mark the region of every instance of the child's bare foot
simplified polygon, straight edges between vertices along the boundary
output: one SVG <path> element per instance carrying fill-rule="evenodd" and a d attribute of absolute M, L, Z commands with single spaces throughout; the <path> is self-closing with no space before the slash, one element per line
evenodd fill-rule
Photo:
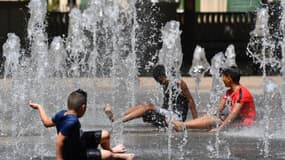
<path fill-rule="evenodd" d="M 127 154 L 126 155 L 126 160 L 133 160 L 135 156 L 135 154 L 131 153 Z"/>
<path fill-rule="evenodd" d="M 131 153 L 117 153 L 113 155 L 113 158 L 116 159 L 131 160 L 133 160 L 135 156 L 135 154 Z"/>
<path fill-rule="evenodd" d="M 184 123 L 179 121 L 173 120 L 172 123 L 173 128 L 178 132 L 180 132 L 186 129 L 186 127 Z"/>
<path fill-rule="evenodd" d="M 111 110 L 111 108 L 109 104 L 106 104 L 104 108 L 104 111 L 106 115 L 107 115 L 111 122 L 114 122 L 114 115 Z"/>
<path fill-rule="evenodd" d="M 124 145 L 122 144 L 120 144 L 112 148 L 112 152 L 117 153 L 123 153 L 127 151 Z"/>

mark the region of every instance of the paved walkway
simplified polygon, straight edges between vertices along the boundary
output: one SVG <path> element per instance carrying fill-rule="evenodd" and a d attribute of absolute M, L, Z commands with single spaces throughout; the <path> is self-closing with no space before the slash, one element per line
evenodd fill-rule
<path fill-rule="evenodd" d="M 243 85 L 247 87 L 254 93 L 259 93 L 263 92 L 263 80 L 262 76 L 242 76 L 240 82 Z M 138 82 L 138 84 L 141 89 L 147 90 L 152 89 L 158 86 L 159 84 L 155 82 L 155 80 L 151 77 L 139 77 Z M 212 77 L 203 77 L 200 82 L 199 85 L 199 92 L 209 92 L 211 88 L 212 82 Z M 100 78 L 96 80 L 97 87 L 106 89 L 110 88 L 111 90 L 111 79 L 107 78 L 101 79 L 103 78 Z M 195 88 L 196 84 L 195 82 L 195 78 L 191 77 L 182 77 L 182 78 L 187 84 L 191 92 L 195 92 Z M 271 76 L 267 77 L 267 78 L 271 79 L 281 87 L 282 83 L 282 77 L 280 76 Z"/>
<path fill-rule="evenodd" d="M 254 92 L 259 93 L 263 91 L 263 80 L 262 76 L 245 76 L 240 78 L 242 79 L 240 80 L 241 84 L 247 87 L 253 91 L 251 92 Z M 212 82 L 212 77 L 203 77 L 199 85 L 199 88 L 200 92 L 209 92 L 211 88 Z M 140 87 L 145 88 L 152 88 L 157 85 L 158 85 L 154 80 L 152 77 L 140 77 Z M 195 82 L 195 78 L 191 77 L 183 77 L 189 88 L 193 93 L 195 90 L 196 83 Z M 270 77 L 266 77 L 271 79 L 280 86 L 281 86 L 282 82 L 282 77 L 280 76 L 274 76 Z"/>

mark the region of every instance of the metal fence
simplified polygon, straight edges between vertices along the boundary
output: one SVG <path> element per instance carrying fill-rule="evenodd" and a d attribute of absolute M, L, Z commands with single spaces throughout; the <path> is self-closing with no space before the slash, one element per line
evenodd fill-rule
<path fill-rule="evenodd" d="M 249 32 L 254 29 L 255 17 L 255 13 L 241 13 L 237 12 L 229 13 L 201 13 L 187 10 L 182 14 L 176 14 L 175 12 L 177 5 L 176 3 L 170 4 L 163 4 L 160 4 L 161 10 L 164 14 L 161 19 L 161 23 L 165 23 L 166 21 L 176 19 L 181 20 L 182 24 L 181 28 L 183 32 L 181 36 L 182 46 L 184 56 L 183 60 L 183 64 L 181 69 L 183 73 L 187 73 L 191 65 L 193 52 L 196 45 L 200 45 L 204 47 L 209 61 L 213 55 L 220 51 L 224 51 L 229 44 L 234 44 L 237 52 L 237 62 L 247 74 L 256 74 L 256 66 L 253 65 L 250 58 L 246 56 L 246 47 L 249 40 Z M 2 46 L 7 38 L 7 33 L 11 32 L 15 33 L 20 37 L 22 48 L 28 48 L 27 31 L 27 24 L 29 16 L 29 12 L 27 7 L 28 2 L 0 2 L 0 62 L 3 62 L 2 57 Z M 68 24 L 68 13 L 53 12 L 49 12 L 47 16 L 47 26 L 46 30 L 48 34 L 49 42 L 56 36 L 63 35 L 67 36 Z M 183 17 L 183 21 L 179 18 Z"/>
<path fill-rule="evenodd" d="M 203 13 L 190 11 L 186 11 L 184 15 L 184 22 L 182 40 L 183 54 L 184 52 L 183 66 L 182 71 L 187 72 L 187 71 L 191 65 L 192 55 L 197 44 L 205 48 L 207 58 L 209 62 L 214 55 L 220 51 L 224 52 L 229 44 L 234 44 L 237 56 L 237 62 L 240 67 L 246 67 L 242 64 L 246 64 L 252 60 L 246 56 L 246 47 L 250 37 L 249 36 L 250 31 L 253 30 L 255 22 L 255 13 L 234 12 L 230 13 L 229 12 L 225 13 Z M 246 68 L 240 68 L 248 73 L 245 74 L 255 74 L 256 67 L 249 63 Z"/>

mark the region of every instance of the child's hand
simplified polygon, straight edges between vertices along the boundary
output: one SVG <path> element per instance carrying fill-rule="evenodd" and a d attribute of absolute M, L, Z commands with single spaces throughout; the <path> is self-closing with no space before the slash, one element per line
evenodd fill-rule
<path fill-rule="evenodd" d="M 29 102 L 29 106 L 32 108 L 37 110 L 38 109 L 42 106 L 38 105 L 40 104 L 34 103 L 30 100 Z"/>

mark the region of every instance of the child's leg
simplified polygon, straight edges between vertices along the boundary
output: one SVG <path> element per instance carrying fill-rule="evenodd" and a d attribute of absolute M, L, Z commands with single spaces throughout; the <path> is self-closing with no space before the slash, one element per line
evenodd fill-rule
<path fill-rule="evenodd" d="M 134 119 L 142 117 L 147 111 L 151 110 L 156 111 L 156 107 L 152 104 L 151 103 L 149 104 L 142 104 L 138 105 L 130 110 L 126 113 L 123 119 L 123 122 L 126 122 L 131 120 Z"/>
<path fill-rule="evenodd" d="M 211 117 L 210 115 L 206 114 L 201 117 L 191 120 L 184 122 L 176 121 L 172 121 L 173 127 L 177 130 L 183 126 L 186 126 L 187 128 L 198 129 L 209 129 L 211 126 L 216 124 L 217 120 L 217 118 L 215 117 Z"/>
<path fill-rule="evenodd" d="M 111 109 L 111 108 L 110 104 L 106 104 L 104 108 L 104 111 L 105 113 L 112 122 L 114 122 L 115 121 L 114 114 Z M 142 107 L 140 106 L 142 105 L 138 105 L 136 106 L 135 106 L 131 108 L 130 108 L 124 113 L 124 117 L 125 116 L 134 111 Z"/>
<path fill-rule="evenodd" d="M 147 110 L 151 110 L 155 111 L 156 109 L 154 105 L 150 103 L 148 104 L 140 104 L 127 110 L 127 111 L 128 112 L 124 113 L 123 122 L 126 122 L 143 116 L 145 112 L 149 111 Z M 109 119 L 113 122 L 115 118 L 114 119 L 114 114 L 112 113 L 111 108 L 109 104 L 106 104 L 104 108 L 104 110 Z"/>
<path fill-rule="evenodd" d="M 127 115 L 134 111 L 138 109 L 143 105 L 145 104 L 139 104 L 135 106 L 128 109 L 127 112 L 124 113 L 124 115 Z"/>
<path fill-rule="evenodd" d="M 111 151 L 110 140 L 110 135 L 108 131 L 104 130 L 102 130 L 102 133 L 100 143 L 103 149 Z"/>
<path fill-rule="evenodd" d="M 200 129 L 210 129 L 211 127 L 212 126 L 216 124 L 217 120 L 217 118 L 216 117 L 212 117 L 208 114 L 203 115 L 202 117 L 198 118 L 188 121 L 184 122 L 184 123 L 187 128 Z"/>
<path fill-rule="evenodd" d="M 111 158 L 112 156 L 112 152 L 108 150 L 103 150 L 102 148 L 101 153 L 101 159 L 103 160 L 107 160 Z"/>
<path fill-rule="evenodd" d="M 111 149 L 110 140 L 110 135 L 108 131 L 104 130 L 102 130 L 102 133 L 100 143 L 103 149 L 111 151 L 115 153 L 121 153 L 126 152 L 126 148 L 121 144 L 116 146 L 112 148 Z"/>
<path fill-rule="evenodd" d="M 119 159 L 128 160 L 133 160 L 134 156 L 134 154 L 130 153 L 113 153 L 107 150 L 101 150 L 101 159 L 103 160 L 107 160 L 111 158 Z"/>

